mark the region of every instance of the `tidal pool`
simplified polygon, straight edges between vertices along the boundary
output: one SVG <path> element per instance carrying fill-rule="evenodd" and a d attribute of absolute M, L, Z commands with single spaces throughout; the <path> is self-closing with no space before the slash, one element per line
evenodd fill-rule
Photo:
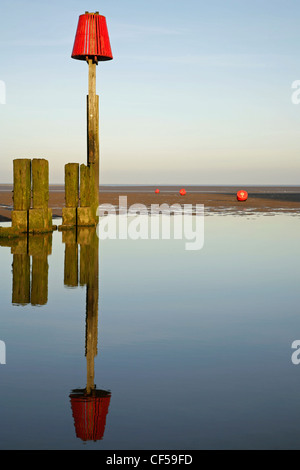
<path fill-rule="evenodd" d="M 300 217 L 290 215 L 253 215 L 248 216 L 212 215 L 205 217 L 205 240 L 202 250 L 186 251 L 182 240 L 99 240 L 94 229 L 81 229 L 76 232 L 55 232 L 51 235 L 27 237 L 0 247 L 1 304 L 0 311 L 0 338 L 2 346 L 0 370 L 0 449 L 95 449 L 111 450 L 140 449 L 299 449 L 298 425 L 300 418 L 300 366 L 292 362 L 292 343 L 300 338 Z"/>

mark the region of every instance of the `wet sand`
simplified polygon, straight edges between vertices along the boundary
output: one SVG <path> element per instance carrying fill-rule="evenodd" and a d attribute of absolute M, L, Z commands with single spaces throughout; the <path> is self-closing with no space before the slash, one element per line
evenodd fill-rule
<path fill-rule="evenodd" d="M 136 203 L 145 204 L 150 210 L 151 204 L 161 204 L 166 203 L 170 205 L 175 204 L 204 204 L 206 214 L 215 213 L 227 214 L 254 213 L 281 213 L 300 214 L 300 187 L 282 186 L 245 186 L 241 187 L 227 186 L 185 186 L 187 193 L 184 197 L 179 195 L 180 186 L 160 186 L 160 194 L 154 194 L 155 186 L 108 186 L 100 188 L 99 194 L 100 204 L 111 204 L 118 207 L 119 201 L 119 196 L 127 196 L 127 203 L 128 207 Z M 0 185 L 0 222 L 11 220 L 11 212 L 13 208 L 12 185 Z M 65 203 L 63 186 L 59 185 L 50 185 L 49 206 L 52 208 L 54 217 L 61 217 L 63 208 Z M 247 202 L 238 202 L 236 198 L 236 193 L 238 189 L 243 189 L 247 190 L 249 196 Z"/>

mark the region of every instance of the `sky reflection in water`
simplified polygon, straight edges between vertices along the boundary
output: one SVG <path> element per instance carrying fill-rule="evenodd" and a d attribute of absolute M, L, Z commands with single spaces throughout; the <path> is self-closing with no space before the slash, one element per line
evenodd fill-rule
<path fill-rule="evenodd" d="M 291 363 L 292 341 L 300 339 L 299 242 L 300 218 L 286 215 L 238 217 L 212 215 L 205 218 L 205 244 L 201 251 L 186 251 L 182 240 L 99 240 L 91 229 L 83 231 L 75 238 L 69 233 L 54 232 L 53 237 L 36 237 L 19 243 L 18 247 L 0 247 L 1 300 L 0 339 L 6 343 L 6 364 L 0 365 L 0 405 L 1 415 L 0 446 L 4 449 L 126 449 L 300 448 L 297 432 L 300 415 L 300 368 Z M 70 401 L 75 389 L 82 401 Z"/>

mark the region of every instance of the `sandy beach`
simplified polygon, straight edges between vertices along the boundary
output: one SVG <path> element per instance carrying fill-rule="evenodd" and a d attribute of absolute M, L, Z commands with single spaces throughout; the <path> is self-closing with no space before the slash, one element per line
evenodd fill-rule
<path fill-rule="evenodd" d="M 241 188 L 247 190 L 249 196 L 247 202 L 238 202 L 236 196 L 237 191 L 241 187 L 211 186 L 201 186 L 185 187 L 187 193 L 184 197 L 179 194 L 180 186 L 160 186 L 160 194 L 155 194 L 155 186 L 107 186 L 105 187 L 100 187 L 99 196 L 100 204 L 113 204 L 117 209 L 119 202 L 119 196 L 127 196 L 127 201 L 128 207 L 136 203 L 143 204 L 150 208 L 152 204 L 161 204 L 166 203 L 170 205 L 175 203 L 184 204 L 204 204 L 206 213 L 225 213 L 223 214 L 244 212 L 251 213 L 274 213 L 279 212 L 296 214 L 300 214 L 300 187 L 260 186 Z M 13 207 L 13 193 L 11 185 L 0 185 L 0 221 L 10 221 Z M 53 217 L 61 217 L 63 208 L 65 203 L 64 198 L 64 189 L 62 185 L 51 185 L 49 195 L 49 206 L 53 211 Z"/>

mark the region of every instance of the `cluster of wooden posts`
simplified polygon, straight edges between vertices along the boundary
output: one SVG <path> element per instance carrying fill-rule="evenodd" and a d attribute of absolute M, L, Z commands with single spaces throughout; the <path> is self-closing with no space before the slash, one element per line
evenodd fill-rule
<path fill-rule="evenodd" d="M 65 165 L 65 206 L 62 210 L 62 224 L 58 227 L 52 223 L 52 210 L 49 206 L 49 162 L 45 159 L 15 159 L 13 162 L 13 199 L 12 222 L 11 227 L 0 227 L 0 238 L 6 238 L 18 237 L 25 233 L 35 234 L 52 232 L 57 229 L 64 231 L 75 227 L 94 226 L 97 224 L 97 209 L 99 201 L 98 187 L 95 183 L 95 170 L 94 165 L 80 165 L 77 163 L 70 163 Z"/>
<path fill-rule="evenodd" d="M 97 189 L 98 187 L 95 183 L 95 170 L 93 165 L 87 165 L 75 163 L 69 163 L 65 165 L 65 206 L 62 211 L 62 224 L 59 228 L 63 230 L 77 226 L 95 226 L 97 222 L 97 209 L 99 202 L 99 195 Z"/>
<path fill-rule="evenodd" d="M 12 228 L 16 233 L 35 232 L 43 233 L 52 231 L 52 210 L 48 208 L 49 194 L 49 165 L 47 160 L 43 159 L 17 159 L 13 161 L 13 174 L 14 178 L 13 197 Z"/>
<path fill-rule="evenodd" d="M 12 303 L 15 305 L 24 305 L 31 304 L 35 306 L 39 306 L 47 304 L 48 298 L 48 274 L 49 268 L 48 257 L 52 252 L 52 233 L 44 233 L 42 234 L 24 234 L 16 238 L 9 239 L 1 238 L 0 242 L 0 246 L 10 247 L 13 256 L 12 271 Z M 93 318 L 97 312 L 98 292 L 98 239 L 95 227 L 79 227 L 75 230 L 67 230 L 62 233 L 62 241 L 65 245 L 64 264 L 64 285 L 67 287 L 87 286 L 87 297 L 89 309 Z"/>
<path fill-rule="evenodd" d="M 79 286 L 86 286 L 86 326 L 85 355 L 87 359 L 87 384 L 85 392 L 91 393 L 94 389 L 94 359 L 97 354 L 98 322 L 99 274 L 99 241 L 95 227 L 85 226 L 62 232 L 62 241 L 65 245 L 64 262 L 64 285 L 69 288 L 75 288 Z M 52 232 L 37 234 L 22 234 L 18 237 L 1 237 L 0 246 L 10 247 L 13 256 L 12 271 L 12 305 L 25 306 L 29 304 L 36 306 L 46 305 L 48 301 L 48 286 L 49 268 L 48 257 L 52 252 Z"/>
<path fill-rule="evenodd" d="M 11 251 L 13 255 L 12 272 L 13 281 L 12 286 L 12 303 L 15 305 L 25 305 L 30 304 L 36 306 L 46 305 L 48 300 L 48 272 L 49 268 L 48 261 L 48 257 L 52 251 L 52 233 L 45 233 L 40 235 L 23 235 L 7 246 L 11 246 Z M 3 241 L 0 245 L 3 246 Z"/>

